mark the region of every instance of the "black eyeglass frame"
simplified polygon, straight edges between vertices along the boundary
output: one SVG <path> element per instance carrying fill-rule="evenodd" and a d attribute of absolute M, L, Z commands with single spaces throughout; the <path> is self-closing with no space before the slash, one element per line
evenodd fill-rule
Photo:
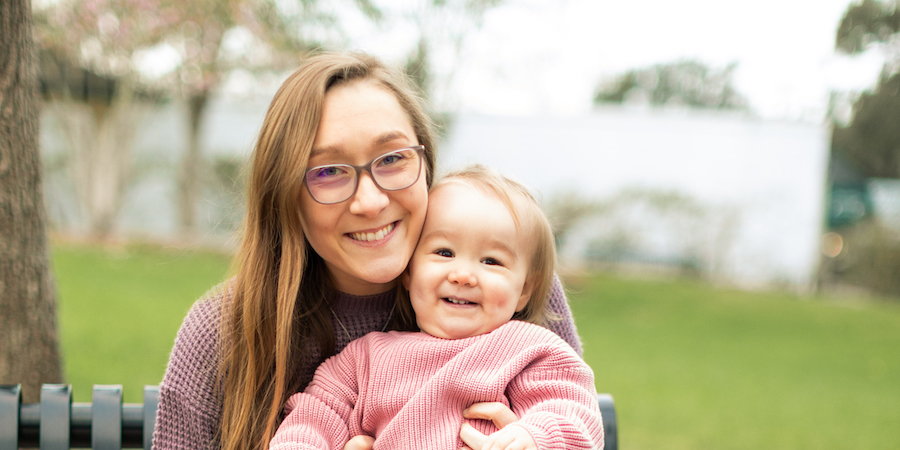
<path fill-rule="evenodd" d="M 316 202 L 327 205 L 337 204 L 345 201 L 353 197 L 358 190 L 359 180 L 363 171 L 368 172 L 370 177 L 375 185 L 380 189 L 386 191 L 396 191 L 408 188 L 417 182 L 421 175 L 425 146 L 420 144 L 414 146 L 406 147 L 387 152 L 375 158 L 366 164 L 361 166 L 346 164 L 328 164 L 311 168 L 306 171 L 303 178 L 303 183 L 306 187 L 307 191 Z M 354 187 L 351 193 L 345 198 L 338 201 L 328 202 L 324 202 L 316 198 L 309 186 L 307 180 L 310 173 L 325 167 L 345 167 L 354 169 L 356 176 Z M 416 178 L 411 181 L 408 185 L 401 187 L 392 189 L 383 187 L 377 180 L 371 169 L 373 164 L 386 156 L 403 151 L 405 150 L 413 150 L 417 153 L 419 165 L 416 172 Z"/>

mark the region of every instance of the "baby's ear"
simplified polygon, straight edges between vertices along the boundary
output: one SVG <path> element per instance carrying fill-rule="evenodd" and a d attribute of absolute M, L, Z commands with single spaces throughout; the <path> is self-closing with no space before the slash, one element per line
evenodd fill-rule
<path fill-rule="evenodd" d="M 410 273 L 410 269 L 407 267 L 401 274 L 400 278 L 403 285 L 406 290 L 409 291 L 410 287 L 411 276 Z"/>
<path fill-rule="evenodd" d="M 516 307 L 516 312 L 521 312 L 527 305 L 531 297 L 534 287 L 533 281 L 530 276 L 526 280 L 523 286 L 522 293 Z"/>

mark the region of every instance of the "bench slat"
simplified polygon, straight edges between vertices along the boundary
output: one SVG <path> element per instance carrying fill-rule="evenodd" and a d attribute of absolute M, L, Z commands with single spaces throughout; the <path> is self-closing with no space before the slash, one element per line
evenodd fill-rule
<path fill-rule="evenodd" d="M 70 446 L 71 412 L 71 389 L 70 385 L 54 384 L 43 384 L 40 399 L 40 419 L 39 438 L 41 450 L 68 450 Z"/>
<path fill-rule="evenodd" d="M 91 441 L 93 450 L 120 450 L 122 446 L 122 385 L 95 385 L 93 389 L 91 419 Z"/>
<path fill-rule="evenodd" d="M 604 450 L 618 450 L 617 443 L 618 443 L 617 434 L 617 421 L 613 397 L 610 394 L 602 393 L 597 395 L 604 428 Z"/>
<path fill-rule="evenodd" d="M 143 435 L 143 448 L 146 450 L 151 450 L 152 444 L 153 431 L 155 428 L 156 414 L 159 402 L 159 386 L 145 386 L 144 391 L 144 401 L 141 410 L 143 417 L 143 430 L 148 430 Z"/>
<path fill-rule="evenodd" d="M 2 385 L 0 388 L 0 449 L 13 449 L 17 448 L 18 442 L 18 435 L 20 408 L 22 403 L 21 390 L 21 385 Z"/>

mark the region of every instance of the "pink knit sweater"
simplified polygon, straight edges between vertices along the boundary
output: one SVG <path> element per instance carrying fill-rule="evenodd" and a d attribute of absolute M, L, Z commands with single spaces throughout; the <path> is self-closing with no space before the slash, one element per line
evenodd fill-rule
<path fill-rule="evenodd" d="M 220 286 L 213 289 L 196 302 L 188 313 L 178 333 L 160 389 L 159 406 L 153 440 L 153 448 L 157 450 L 178 449 L 210 449 L 218 447 L 216 436 L 221 417 L 222 399 L 216 393 L 216 374 L 219 362 L 218 348 L 222 305 L 230 299 Z M 340 322 L 335 321 L 334 328 L 337 353 L 350 342 L 372 331 L 381 331 L 390 318 L 395 292 L 389 292 L 371 296 L 356 296 L 335 292 L 330 305 Z M 548 297 L 548 308 L 562 318 L 548 327 L 571 345 L 580 354 L 581 348 L 576 329 L 561 284 L 556 280 Z M 311 379 L 320 359 L 318 348 L 312 348 L 304 354 L 301 377 L 305 380 Z"/>
<path fill-rule="evenodd" d="M 539 449 L 580 449 L 603 448 L 602 422 L 597 403 L 592 372 L 571 347 L 550 331 L 526 322 L 512 321 L 489 333 L 459 340 L 437 338 L 424 333 L 393 332 L 368 334 L 319 366 L 311 383 L 303 393 L 296 394 L 287 401 L 286 416 L 270 445 L 270 450 L 341 449 L 351 436 L 363 434 L 375 437 L 375 449 L 402 449 L 421 448 L 455 450 L 464 445 L 458 436 L 464 419 L 461 412 L 473 403 L 498 401 L 510 406 L 521 420 L 510 426 L 522 426 L 532 435 Z M 491 422 L 480 420 L 474 424 L 482 433 L 489 434 L 497 430 Z"/>

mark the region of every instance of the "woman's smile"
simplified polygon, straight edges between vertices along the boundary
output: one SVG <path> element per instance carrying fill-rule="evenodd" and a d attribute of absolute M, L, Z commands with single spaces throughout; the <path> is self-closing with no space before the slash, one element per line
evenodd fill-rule
<path fill-rule="evenodd" d="M 390 236 L 390 234 L 394 229 L 399 221 L 390 223 L 382 228 L 375 231 L 354 232 L 347 234 L 351 239 L 362 242 L 369 242 L 380 241 Z"/>

